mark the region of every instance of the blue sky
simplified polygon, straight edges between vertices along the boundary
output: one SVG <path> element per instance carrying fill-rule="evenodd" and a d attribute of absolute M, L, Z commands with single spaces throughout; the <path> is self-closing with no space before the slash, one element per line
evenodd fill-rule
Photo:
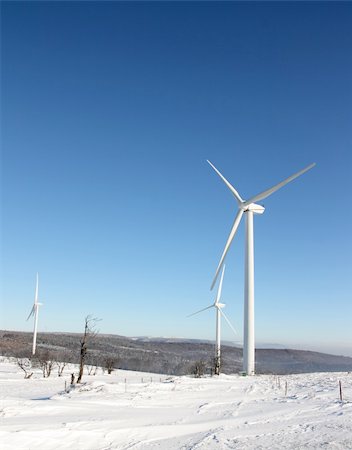
<path fill-rule="evenodd" d="M 255 218 L 256 340 L 352 355 L 351 249 L 352 89 L 352 4 L 346 2 L 250 3 L 210 2 L 149 3 L 79 2 L 2 2 L 2 310 L 0 328 L 31 331 L 33 325 L 25 320 L 33 301 L 36 271 L 40 273 L 40 297 L 45 304 L 40 312 L 40 331 L 81 331 L 87 313 L 101 318 L 100 331 L 132 336 L 139 335 L 214 338 L 214 314 L 210 311 L 188 319 L 186 315 L 211 303 L 214 295 L 209 288 L 236 211 L 236 201 L 205 161 L 209 158 L 246 199 L 315 161 L 318 166 L 264 201 L 265 214 Z M 224 323 L 223 339 L 241 341 L 243 308 L 243 264 L 244 236 L 242 223 L 228 256 L 223 292 L 226 311 L 241 335 L 236 338 Z"/>

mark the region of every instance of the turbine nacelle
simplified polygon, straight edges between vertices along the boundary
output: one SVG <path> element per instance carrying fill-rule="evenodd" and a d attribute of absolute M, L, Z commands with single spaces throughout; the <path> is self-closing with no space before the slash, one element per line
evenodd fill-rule
<path fill-rule="evenodd" d="M 226 305 L 227 304 L 221 303 L 214 303 L 214 306 L 220 309 L 224 308 Z"/>
<path fill-rule="evenodd" d="M 263 214 L 265 210 L 265 208 L 261 205 L 253 203 L 252 203 L 248 205 L 244 202 L 242 207 L 241 208 L 244 212 L 249 211 L 250 211 L 256 214 Z"/>

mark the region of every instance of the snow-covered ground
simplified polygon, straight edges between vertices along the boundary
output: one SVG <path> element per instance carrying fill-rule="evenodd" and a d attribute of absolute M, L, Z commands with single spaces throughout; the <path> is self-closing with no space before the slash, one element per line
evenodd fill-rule
<path fill-rule="evenodd" d="M 164 450 L 211 449 L 352 449 L 352 373 L 326 373 L 279 376 L 265 375 L 250 377 L 230 376 L 196 379 L 188 377 L 172 377 L 119 370 L 111 375 L 84 376 L 84 384 L 68 392 L 64 390 L 65 381 L 69 383 L 70 367 L 60 379 L 55 373 L 49 378 L 43 379 L 37 370 L 31 379 L 25 380 L 21 371 L 15 364 L 2 358 L 0 362 L 1 416 L 0 446 L 1 450 L 40 449 L 46 450 L 71 449 L 77 450 L 90 449 L 160 449 Z M 339 379 L 342 384 L 344 401 L 339 400 Z M 287 381 L 287 396 L 284 390 Z"/>

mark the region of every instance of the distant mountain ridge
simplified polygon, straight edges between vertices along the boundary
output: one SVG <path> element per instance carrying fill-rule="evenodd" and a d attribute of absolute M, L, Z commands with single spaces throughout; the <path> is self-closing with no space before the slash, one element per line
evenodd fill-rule
<path fill-rule="evenodd" d="M 193 343 L 204 343 L 215 344 L 215 341 L 210 339 L 202 339 L 170 337 L 164 337 L 142 336 L 134 336 L 136 337 L 131 337 L 131 339 L 143 341 L 156 342 L 181 342 L 188 343 L 186 342 Z M 269 349 L 267 348 L 278 349 L 287 349 L 288 347 L 284 345 L 280 344 L 272 343 L 257 343 L 255 348 L 262 348 Z M 242 344 L 238 342 L 223 340 L 222 345 L 233 347 L 242 348 Z"/>
<path fill-rule="evenodd" d="M 205 341 L 191 339 L 167 338 L 134 337 L 106 334 L 98 334 L 96 338 L 90 342 L 88 349 L 88 364 L 103 365 L 106 358 L 111 357 L 116 359 L 115 367 L 123 369 L 150 372 L 181 375 L 190 373 L 191 368 L 195 361 L 203 360 L 210 371 L 214 354 L 214 344 L 210 341 Z M 256 352 L 256 373 L 286 374 L 291 373 L 343 371 L 352 371 L 352 358 L 302 350 L 259 348 Z M 60 359 L 64 358 L 70 362 L 78 362 L 80 333 L 39 333 L 37 340 L 38 351 L 50 351 L 54 358 Z M 30 354 L 32 333 L 0 330 L 0 354 L 10 356 L 21 356 Z M 242 349 L 234 346 L 222 345 L 222 372 L 227 373 L 237 373 L 242 370 Z"/>

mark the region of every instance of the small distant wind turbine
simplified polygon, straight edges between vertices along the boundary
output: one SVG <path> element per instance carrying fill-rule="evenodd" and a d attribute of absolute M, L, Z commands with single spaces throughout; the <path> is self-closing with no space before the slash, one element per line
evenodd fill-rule
<path fill-rule="evenodd" d="M 34 355 L 36 350 L 36 342 L 37 332 L 38 320 L 39 306 L 42 306 L 42 303 L 39 303 L 38 300 L 39 280 L 39 276 L 37 272 L 36 280 L 36 284 L 35 295 L 34 303 L 31 311 L 27 319 L 27 322 L 32 315 L 34 316 L 34 327 L 33 338 L 32 355 Z"/>
<path fill-rule="evenodd" d="M 236 335 L 237 333 L 235 329 L 225 314 L 222 310 L 226 305 L 220 302 L 224 274 L 225 268 L 224 264 L 217 293 L 216 298 L 214 303 L 209 306 L 198 311 L 186 317 L 190 317 L 211 308 L 216 308 L 216 335 L 215 358 L 215 372 L 218 376 L 220 372 L 220 362 L 221 340 L 221 314 L 227 322 L 231 329 L 232 329 Z"/>
<path fill-rule="evenodd" d="M 248 200 L 243 200 L 237 191 L 215 167 L 210 161 L 207 161 L 214 170 L 224 182 L 233 194 L 238 204 L 238 211 L 217 268 L 211 287 L 213 289 L 227 253 L 234 238 L 243 214 L 245 214 L 246 220 L 245 264 L 244 310 L 244 327 L 243 350 L 243 370 L 249 375 L 254 374 L 255 366 L 255 360 L 254 356 L 255 352 L 254 333 L 254 251 L 253 228 L 253 214 L 262 214 L 266 208 L 255 203 L 266 198 L 276 191 L 315 166 L 315 162 L 272 187 L 252 197 Z"/>

